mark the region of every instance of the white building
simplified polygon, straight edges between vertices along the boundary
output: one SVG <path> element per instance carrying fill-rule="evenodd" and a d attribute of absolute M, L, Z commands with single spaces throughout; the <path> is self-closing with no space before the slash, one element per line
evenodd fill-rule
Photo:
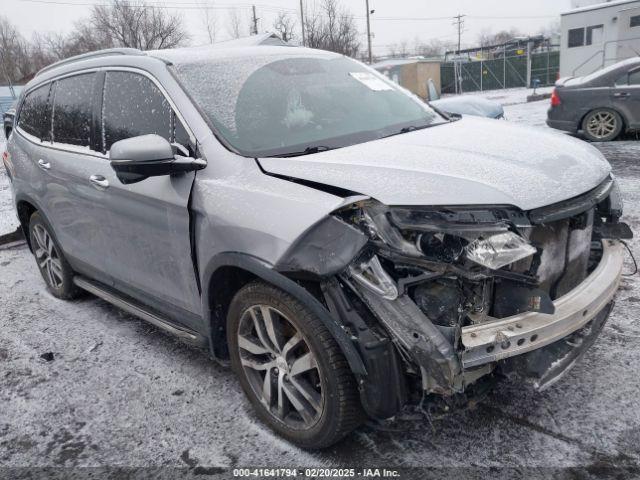
<path fill-rule="evenodd" d="M 640 0 L 618 0 L 605 3 L 599 3 L 574 9 L 561 15 L 561 28 L 562 32 L 560 66 L 560 76 L 583 76 L 624 59 L 640 55 Z M 576 0 L 573 4 L 593 3 L 588 0 Z"/>

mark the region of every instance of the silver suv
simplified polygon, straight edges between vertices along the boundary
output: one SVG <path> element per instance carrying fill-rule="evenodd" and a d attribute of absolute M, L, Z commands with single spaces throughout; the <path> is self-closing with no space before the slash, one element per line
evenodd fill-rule
<path fill-rule="evenodd" d="M 621 196 L 606 161 L 592 146 L 564 136 L 478 118 L 449 118 L 362 64 L 334 53 L 299 48 L 265 47 L 214 47 L 146 52 L 124 49 L 97 52 L 54 64 L 40 72 L 22 92 L 4 160 L 12 184 L 17 214 L 49 291 L 67 300 L 86 290 L 193 344 L 208 348 L 213 358 L 230 364 L 260 418 L 281 436 L 305 448 L 326 448 L 350 432 L 366 418 L 387 419 L 428 401 L 445 409 L 478 392 L 499 375 L 517 375 L 541 389 L 556 381 L 596 338 L 611 309 L 624 261 L 620 240 L 632 234 L 621 218 Z"/>

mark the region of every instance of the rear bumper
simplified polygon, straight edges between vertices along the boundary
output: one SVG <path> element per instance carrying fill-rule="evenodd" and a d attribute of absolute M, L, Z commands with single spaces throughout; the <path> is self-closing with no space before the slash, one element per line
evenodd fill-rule
<path fill-rule="evenodd" d="M 611 303 L 619 285 L 623 262 L 623 248 L 619 241 L 603 240 L 603 256 L 598 266 L 578 287 L 554 302 L 556 312 L 551 315 L 534 312 L 529 312 L 503 319 L 462 328 L 462 342 L 464 349 L 462 356 L 462 368 L 470 368 L 527 353 L 549 345 L 579 330 L 597 317 Z"/>
<path fill-rule="evenodd" d="M 550 127 L 555 129 L 572 133 L 578 133 L 578 127 L 577 123 L 573 121 L 561 120 L 557 120 L 549 118 L 546 120 L 546 124 Z"/>

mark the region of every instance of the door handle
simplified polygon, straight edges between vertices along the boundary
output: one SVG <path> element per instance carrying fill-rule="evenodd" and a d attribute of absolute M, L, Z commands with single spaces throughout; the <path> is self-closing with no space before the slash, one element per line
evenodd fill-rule
<path fill-rule="evenodd" d="M 41 158 L 38 162 L 39 167 L 44 170 L 48 170 L 52 167 L 51 166 L 50 162 L 48 162 L 42 159 Z"/>
<path fill-rule="evenodd" d="M 614 96 L 616 98 L 626 98 L 630 97 L 630 94 L 625 92 L 617 92 L 619 93 L 614 93 L 613 97 Z"/>
<path fill-rule="evenodd" d="M 89 179 L 91 183 L 95 186 L 100 189 L 105 189 L 109 187 L 109 183 L 107 179 L 104 177 L 100 175 L 91 175 Z"/>

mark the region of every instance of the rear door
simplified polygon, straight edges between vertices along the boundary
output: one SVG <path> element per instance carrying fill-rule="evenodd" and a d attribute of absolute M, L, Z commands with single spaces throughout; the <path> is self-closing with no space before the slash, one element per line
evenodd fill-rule
<path fill-rule="evenodd" d="M 93 147 L 95 136 L 98 132 L 94 120 L 95 100 L 98 87 L 98 72 L 82 72 L 58 79 L 52 85 L 52 117 L 51 142 L 42 151 L 37 163 L 45 174 L 44 210 L 69 261 L 76 270 L 93 276 L 105 282 L 110 280 L 103 275 L 104 260 L 100 253 L 109 237 L 102 224 L 106 211 L 104 205 L 104 192 L 92 182 L 90 176 L 95 172 L 103 172 L 109 166 L 103 155 Z"/>
<path fill-rule="evenodd" d="M 123 185 L 112 170 L 104 176 L 109 186 L 105 189 L 108 214 L 105 218 L 110 234 L 107 247 L 102 251 L 105 257 L 107 273 L 114 279 L 118 288 L 149 305 L 165 310 L 175 307 L 174 314 L 180 314 L 187 326 L 198 327 L 198 319 L 191 317 L 201 313 L 200 296 L 191 255 L 189 200 L 195 173 L 172 176 L 152 177 L 137 183 Z M 195 139 L 189 134 L 160 84 L 145 72 L 128 70 L 107 70 L 104 83 L 101 119 L 103 150 L 107 155 L 113 143 L 128 138 L 152 133 L 157 134 L 180 146 L 182 153 L 195 153 Z"/>
<path fill-rule="evenodd" d="M 616 110 L 623 114 L 628 124 L 627 127 L 631 129 L 636 129 L 640 128 L 640 69 L 635 69 L 620 77 L 616 82 L 616 84 L 611 93 L 613 106 Z"/>

